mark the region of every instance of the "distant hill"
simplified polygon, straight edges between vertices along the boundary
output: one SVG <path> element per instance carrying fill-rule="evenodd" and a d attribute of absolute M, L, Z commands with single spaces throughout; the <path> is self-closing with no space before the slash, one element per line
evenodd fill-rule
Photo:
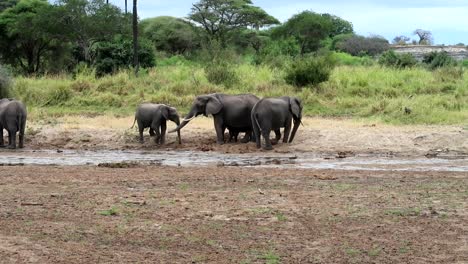
<path fill-rule="evenodd" d="M 445 46 L 423 45 L 396 45 L 390 47 L 397 53 L 409 53 L 413 55 L 417 60 L 422 61 L 424 55 L 434 51 L 440 52 L 445 50 L 448 54 L 448 55 L 457 60 L 461 60 L 468 59 L 468 48 L 465 46 Z"/>

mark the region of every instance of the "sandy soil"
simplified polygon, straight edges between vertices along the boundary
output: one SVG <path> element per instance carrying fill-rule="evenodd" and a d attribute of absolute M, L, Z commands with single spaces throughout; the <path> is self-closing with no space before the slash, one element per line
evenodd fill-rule
<path fill-rule="evenodd" d="M 377 123 L 332 119 L 304 118 L 304 126 L 300 128 L 293 144 L 280 144 L 274 147 L 276 152 L 302 152 L 309 151 L 323 153 L 367 153 L 413 155 L 468 155 L 468 127 L 464 126 L 395 126 Z M 241 153 L 258 151 L 254 143 L 244 144 L 239 143 L 220 145 L 215 144 L 216 135 L 212 123 L 212 119 L 200 117 L 191 121 L 182 131 L 183 145 L 176 145 L 175 134 L 168 134 L 166 146 L 157 146 L 145 131 L 145 145 L 139 144 L 136 128 L 130 129 L 134 117 L 118 118 L 105 116 L 89 117 L 72 116 L 44 122 L 33 122 L 28 124 L 27 139 L 26 146 L 34 149 L 52 149 L 56 148 L 97 150 L 102 149 L 183 149 Z M 171 122 L 168 129 L 176 127 Z"/>
<path fill-rule="evenodd" d="M 426 172 L 392 172 L 301 170 L 274 170 L 231 167 L 189 168 L 146 166 L 118 169 L 95 167 L 8 166 L 0 169 L 0 263 L 17 263 L 468 263 L 468 173 Z"/>

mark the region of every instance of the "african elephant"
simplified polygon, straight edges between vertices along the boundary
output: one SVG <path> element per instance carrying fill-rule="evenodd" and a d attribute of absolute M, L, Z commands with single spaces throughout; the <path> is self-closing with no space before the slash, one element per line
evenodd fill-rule
<path fill-rule="evenodd" d="M 247 131 L 241 142 L 245 143 L 249 141 L 252 133 L 251 111 L 253 107 L 259 100 L 259 98 L 252 94 L 230 95 L 216 93 L 214 94 L 200 95 L 195 98 L 190 111 L 179 126 L 170 132 L 179 131 L 194 118 L 201 114 L 206 115 L 212 115 L 214 119 L 214 126 L 216 131 L 218 144 L 224 144 L 224 132 L 225 128 L 242 129 L 238 131 Z"/>
<path fill-rule="evenodd" d="M 18 147 L 23 149 L 24 145 L 24 136 L 27 114 L 26 108 L 24 104 L 18 100 L 12 99 L 0 99 L 0 147 L 4 147 L 3 133 L 3 129 L 7 129 L 8 133 L 9 140 L 7 148 L 12 149 L 16 149 L 16 133 L 19 132 L 19 142 Z"/>
<path fill-rule="evenodd" d="M 180 119 L 178 114 L 175 108 L 162 104 L 144 103 L 139 105 L 136 111 L 135 118 L 132 129 L 136 121 L 139 129 L 140 142 L 143 143 L 143 130 L 148 127 L 150 128 L 150 135 L 152 136 L 156 135 L 155 140 L 156 144 L 164 144 L 165 142 L 166 129 L 167 127 L 166 121 L 169 120 L 173 121 L 178 127 L 180 124 Z M 180 131 L 177 135 L 178 139 L 178 143 L 181 144 Z"/>
<path fill-rule="evenodd" d="M 261 134 L 265 140 L 264 150 L 272 150 L 272 143 L 269 136 L 272 129 L 275 131 L 276 136 L 275 140 L 278 141 L 281 137 L 280 128 L 284 127 L 284 133 L 283 142 L 287 143 L 289 137 L 289 144 L 293 141 L 298 128 L 301 122 L 302 116 L 302 106 L 300 101 L 298 98 L 285 96 L 284 97 L 274 98 L 263 98 L 256 104 L 252 110 L 251 115 L 253 129 L 255 136 L 257 148 L 261 148 Z M 294 127 L 290 137 L 289 136 L 291 129 L 292 120 L 294 120 Z"/>

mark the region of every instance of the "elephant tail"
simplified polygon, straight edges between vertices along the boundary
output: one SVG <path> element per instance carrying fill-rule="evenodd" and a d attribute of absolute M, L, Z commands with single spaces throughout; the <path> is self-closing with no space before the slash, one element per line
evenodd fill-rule
<path fill-rule="evenodd" d="M 136 115 L 134 121 L 134 122 L 130 129 L 134 129 L 133 128 L 136 122 L 136 118 L 137 120 Z"/>

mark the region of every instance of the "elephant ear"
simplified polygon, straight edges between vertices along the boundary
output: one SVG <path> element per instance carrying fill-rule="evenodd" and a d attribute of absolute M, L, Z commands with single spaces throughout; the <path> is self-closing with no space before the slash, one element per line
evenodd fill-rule
<path fill-rule="evenodd" d="M 161 109 L 161 113 L 162 115 L 166 120 L 169 119 L 169 107 L 167 106 L 163 106 L 159 109 Z"/>
<path fill-rule="evenodd" d="M 215 96 L 209 96 L 209 98 L 206 105 L 206 115 L 210 114 L 213 115 L 219 113 L 222 108 L 223 105 L 221 103 Z"/>
<path fill-rule="evenodd" d="M 302 109 L 301 102 L 298 98 L 294 97 L 290 97 L 290 110 L 295 118 L 296 119 L 300 119 L 301 117 L 301 113 Z"/>

